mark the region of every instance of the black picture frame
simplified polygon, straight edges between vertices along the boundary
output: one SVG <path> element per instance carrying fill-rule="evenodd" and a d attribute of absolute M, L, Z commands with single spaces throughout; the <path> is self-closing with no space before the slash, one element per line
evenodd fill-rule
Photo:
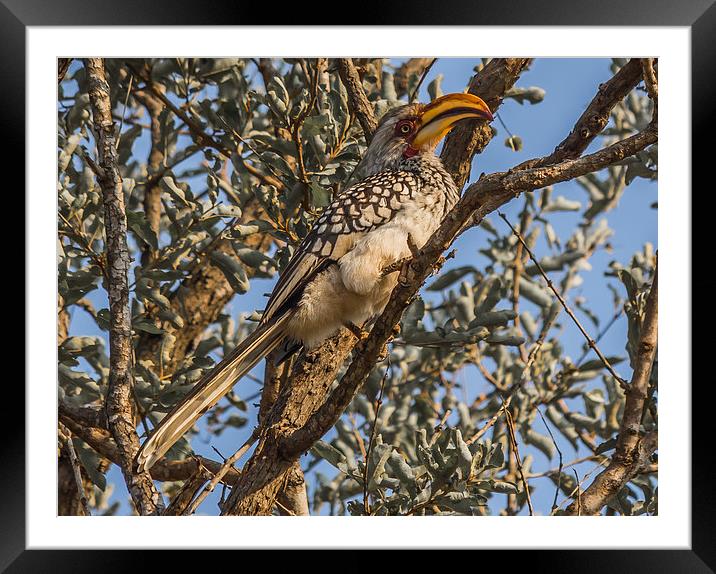
<path fill-rule="evenodd" d="M 713 196 L 713 183 L 697 187 L 699 177 L 706 183 L 712 161 L 716 67 L 712 53 L 716 31 L 716 7 L 713 0 L 692 0 L 677 2 L 646 0 L 604 0 L 597 2 L 559 0 L 547 3 L 527 0 L 487 4 L 465 0 L 444 0 L 433 4 L 420 0 L 410 2 L 381 2 L 380 14 L 374 9 L 352 14 L 348 5 L 328 4 L 325 9 L 313 2 L 309 11 L 297 5 L 281 14 L 263 9 L 259 3 L 241 4 L 236 0 L 212 2 L 209 10 L 187 0 L 142 2 L 126 0 L 120 3 L 95 0 L 60 0 L 50 3 L 37 0 L 0 0 L 0 36 L 4 44 L 0 54 L 0 112 L 3 138 L 14 161 L 5 164 L 4 175 L 17 177 L 16 188 L 24 185 L 24 172 L 18 157 L 31 166 L 32 156 L 25 153 L 26 26 L 98 25 L 260 25 L 264 24 L 389 25 L 520 25 L 601 26 L 688 26 L 692 35 L 692 161 L 694 189 L 701 189 L 704 196 Z M 497 567 L 515 570 L 517 560 L 526 562 L 531 571 L 570 572 L 674 572 L 695 573 L 716 571 L 716 546 L 713 532 L 716 507 L 711 475 L 704 462 L 711 456 L 707 437 L 711 436 L 712 375 L 692 387 L 692 498 L 699 502 L 691 507 L 692 550 L 569 550 L 525 551 L 509 554 L 484 550 L 473 567 L 483 571 Z M 9 572 L 68 572 L 150 570 L 152 559 L 161 559 L 164 568 L 172 568 L 174 560 L 186 560 L 183 553 L 144 553 L 140 559 L 135 551 L 25 550 L 26 506 L 25 467 L 25 451 L 24 418 L 25 392 L 17 379 L 5 376 L 5 401 L 14 407 L 4 413 L 18 415 L 20 420 L 4 419 L 6 431 L 0 443 L 0 490 L 2 494 L 0 530 L 0 569 Z M 711 344 L 708 338 L 682 334 L 692 339 L 695 349 Z M 213 569 L 226 560 L 227 566 L 232 557 L 212 559 L 205 567 Z M 692 377 L 686 369 L 680 382 L 687 393 Z M 714 285 L 712 279 L 691 282 L 694 288 Z M 700 197 L 698 214 L 710 212 Z M 686 189 L 667 192 L 691 193 Z M 684 305 L 684 312 L 691 314 L 691 309 Z M 330 567 L 339 567 L 344 558 Z M 25 219 L 31 233 L 31 220 Z"/>

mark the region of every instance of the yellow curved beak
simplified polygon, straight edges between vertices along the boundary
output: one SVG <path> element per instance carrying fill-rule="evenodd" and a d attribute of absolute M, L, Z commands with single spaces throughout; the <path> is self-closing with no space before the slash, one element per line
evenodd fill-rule
<path fill-rule="evenodd" d="M 493 120 L 493 116 L 487 104 L 480 98 L 471 94 L 463 93 L 453 93 L 438 98 L 423 108 L 418 119 L 419 125 L 410 147 L 417 149 L 432 148 L 462 119 L 484 119 L 489 121 Z"/>

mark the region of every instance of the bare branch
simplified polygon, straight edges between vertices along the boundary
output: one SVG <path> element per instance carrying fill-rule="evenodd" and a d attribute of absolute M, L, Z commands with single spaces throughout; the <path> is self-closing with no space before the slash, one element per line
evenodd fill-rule
<path fill-rule="evenodd" d="M 375 407 L 375 416 L 373 421 L 369 443 L 364 458 L 363 491 L 363 497 L 364 509 L 366 516 L 371 514 L 368 491 L 370 456 L 375 442 L 378 418 L 383 401 L 385 386 L 390 370 L 390 364 L 387 365 L 382 378 L 378 398 Z"/>
<path fill-rule="evenodd" d="M 186 514 L 193 514 L 204 500 L 222 480 L 225 475 L 231 471 L 236 471 L 234 465 L 249 449 L 254 443 L 257 437 L 255 431 L 249 438 L 232 456 L 225 460 L 219 469 L 215 472 L 213 477 L 209 483 L 199 495 L 186 509 Z"/>
<path fill-rule="evenodd" d="M 351 59 L 349 58 L 340 58 L 338 61 L 339 74 L 344 85 L 348 93 L 348 99 L 351 109 L 355 114 L 363 129 L 367 144 L 371 142 L 372 136 L 378 124 L 371 105 L 365 93 L 358 73 Z"/>
<path fill-rule="evenodd" d="M 534 516 L 534 511 L 531 498 L 529 485 L 525 477 L 519 452 L 519 449 L 515 434 L 514 421 L 511 413 L 509 409 L 504 409 L 506 416 L 506 421 L 511 448 L 511 452 L 514 457 L 519 475 L 524 488 L 530 516 Z"/>
<path fill-rule="evenodd" d="M 210 473 L 203 465 L 199 464 L 196 473 L 183 484 L 163 513 L 166 516 L 179 516 L 191 513 L 188 510 L 190 504 L 196 494 L 211 477 Z"/>
<path fill-rule="evenodd" d="M 458 188 L 462 188 L 468 180 L 474 155 L 480 153 L 492 139 L 493 135 L 492 127 L 484 122 L 478 121 L 465 121 L 452 130 L 446 139 L 441 156 L 444 166 L 452 176 Z M 488 104 L 493 113 L 497 111 L 501 104 L 506 91 L 512 87 L 522 73 L 532 61 L 528 58 L 514 59 L 495 58 L 490 61 L 472 78 L 468 87 L 468 92 L 479 97 Z"/>
<path fill-rule="evenodd" d="M 66 412 L 60 412 L 59 419 L 75 436 L 81 439 L 101 456 L 118 465 L 120 464 L 120 454 L 116 444 L 110 433 L 106 429 L 86 426 L 81 421 L 75 420 Z M 149 470 L 153 480 L 162 481 L 169 481 L 188 480 L 198 472 L 200 464 L 213 474 L 217 473 L 221 467 L 222 463 L 198 456 L 193 455 L 183 460 L 176 461 L 160 460 Z M 233 468 L 224 477 L 222 482 L 229 485 L 235 484 L 239 473 Z"/>
<path fill-rule="evenodd" d="M 553 164 L 568 159 L 578 158 L 587 148 L 593 140 L 608 124 L 612 109 L 625 98 L 628 93 L 637 86 L 642 76 L 640 59 L 632 59 L 617 72 L 612 78 L 600 85 L 597 93 L 577 121 L 570 133 L 555 149 L 551 154 L 538 160 L 531 160 L 518 165 L 515 169 L 526 169 L 532 167 L 541 167 Z"/>
<path fill-rule="evenodd" d="M 430 65 L 434 58 L 410 58 L 401 65 L 394 73 L 394 83 L 397 96 L 400 97 L 408 93 L 409 81 L 410 77 L 414 74 L 418 76 L 422 74 L 426 67 Z"/>
<path fill-rule="evenodd" d="M 138 512 L 143 515 L 156 514 L 162 500 L 147 472 L 135 472 L 132 462 L 139 449 L 139 439 L 134 425 L 133 400 L 132 344 L 131 317 L 129 302 L 128 276 L 130 261 L 127 245 L 127 226 L 121 178 L 117 163 L 117 154 L 109 86 L 106 80 L 103 59 L 94 58 L 85 60 L 89 93 L 98 152 L 98 164 L 102 171 L 102 177 L 98 177 L 103 196 L 105 211 L 106 246 L 108 267 L 107 272 L 107 283 L 110 317 L 109 337 L 110 353 L 110 371 L 106 405 L 109 427 L 118 447 L 120 455 L 120 465 L 128 488 Z"/>
<path fill-rule="evenodd" d="M 72 62 L 73 58 L 59 58 L 57 63 L 58 67 L 58 84 L 62 82 Z"/>
<path fill-rule="evenodd" d="M 613 496 L 644 467 L 648 465 L 650 456 L 658 446 L 658 436 L 655 430 L 642 436 L 640 430 L 642 414 L 647 397 L 649 381 L 657 347 L 658 333 L 658 279 L 656 270 L 646 305 L 635 368 L 626 396 L 624 410 L 619 432 L 615 454 L 607 468 L 595 478 L 591 485 L 582 494 L 579 502 L 581 514 L 592 515 L 599 514 L 609 498 Z M 578 510 L 575 502 L 566 509 L 566 514 L 576 514 Z"/>

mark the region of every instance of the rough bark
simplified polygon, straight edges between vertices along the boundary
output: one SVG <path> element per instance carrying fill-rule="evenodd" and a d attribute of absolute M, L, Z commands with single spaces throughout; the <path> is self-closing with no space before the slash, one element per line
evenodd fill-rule
<path fill-rule="evenodd" d="M 127 245 L 127 226 L 121 177 L 118 169 L 115 133 L 109 87 L 105 75 L 104 60 L 95 58 L 85 60 L 89 93 L 98 152 L 97 178 L 103 194 L 107 265 L 107 286 L 110 316 L 109 338 L 110 356 L 110 374 L 105 406 L 109 427 L 120 452 L 120 465 L 130 494 L 138 512 L 143 515 L 154 514 L 161 499 L 147 472 L 138 473 L 133 470 L 133 460 L 139 448 L 139 440 L 134 423 L 133 404 L 132 337 L 128 281 L 130 261 Z"/>
<path fill-rule="evenodd" d="M 313 413 L 324 401 L 345 357 L 356 342 L 356 338 L 345 329 L 340 334 L 330 339 L 318 348 L 304 355 L 292 369 L 290 384 L 283 389 L 267 416 L 267 421 L 263 425 L 256 450 L 244 467 L 237 483 L 226 502 L 223 514 L 259 515 L 270 514 L 278 494 L 286 479 L 286 475 L 298 457 L 285 457 L 280 450 L 284 438 L 303 426 Z"/>
<path fill-rule="evenodd" d="M 310 514 L 309 510 L 305 478 L 300 463 L 296 460 L 287 473 L 284 482 L 280 485 L 276 498 L 276 506 L 281 515 L 299 515 L 304 516 Z M 280 394 L 281 388 L 287 386 L 293 360 L 288 360 L 277 366 L 273 357 L 269 355 L 266 359 L 265 373 L 258 418 L 259 424 L 264 422 Z"/>
<path fill-rule="evenodd" d="M 397 97 L 403 97 L 404 95 L 408 95 L 408 86 L 410 77 L 415 73 L 418 77 L 422 74 L 426 67 L 430 65 L 434 58 L 410 58 L 397 69 L 393 77 Z"/>
<path fill-rule="evenodd" d="M 277 494 L 276 500 L 278 508 L 280 514 L 285 515 L 306 516 L 310 515 L 308 503 L 307 490 L 305 478 L 299 462 L 294 462 L 285 477 L 284 483 Z"/>
<path fill-rule="evenodd" d="M 58 84 L 63 80 L 70 65 L 73 59 L 71 58 L 58 58 Z"/>
<path fill-rule="evenodd" d="M 637 359 L 631 382 L 625 396 L 625 404 L 614 456 L 605 470 L 600 473 L 591 484 L 566 510 L 566 514 L 597 515 L 612 497 L 643 469 L 650 463 L 649 459 L 658 446 L 658 434 L 654 431 L 641 435 L 640 430 L 642 415 L 648 395 L 649 381 L 657 347 L 658 335 L 658 278 L 656 270 L 647 301 L 641 332 L 637 355 Z"/>
<path fill-rule="evenodd" d="M 361 80 L 355 66 L 350 58 L 339 58 L 338 63 L 339 75 L 347 91 L 350 105 L 352 110 L 355 114 L 364 132 L 367 143 L 371 143 L 372 135 L 377 127 L 378 123 L 373 112 L 373 109 L 363 89 Z"/>

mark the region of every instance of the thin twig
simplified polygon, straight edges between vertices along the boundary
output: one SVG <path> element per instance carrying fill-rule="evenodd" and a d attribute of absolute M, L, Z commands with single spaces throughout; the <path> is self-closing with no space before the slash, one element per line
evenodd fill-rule
<path fill-rule="evenodd" d="M 557 502 L 558 494 L 561 488 L 561 483 L 563 464 L 563 455 L 551 430 L 539 408 L 535 408 L 540 417 L 548 432 L 557 451 L 559 458 L 559 465 L 557 470 L 558 480 L 556 488 L 553 502 L 551 511 L 557 509 Z"/>
<path fill-rule="evenodd" d="M 538 478 L 549 477 L 563 471 L 563 470 L 582 463 L 592 461 L 603 462 L 607 457 L 605 456 L 592 454 L 592 455 L 581 457 L 564 464 L 557 468 L 553 468 L 549 470 L 537 473 L 529 473 L 526 477 L 531 479 Z"/>
<path fill-rule="evenodd" d="M 513 227 L 504 213 L 498 211 L 498 215 L 503 219 L 510 228 L 512 232 L 522 245 L 546 282 L 548 286 L 557 298 L 560 303 L 586 340 L 590 348 L 592 348 L 607 369 L 610 373 L 625 391 L 629 388 L 625 380 L 618 375 L 609 361 L 603 354 L 594 341 L 584 328 L 559 291 L 548 276 L 520 233 Z"/>
<path fill-rule="evenodd" d="M 80 465 L 72 440 L 72 433 L 60 422 L 60 435 L 72 469 L 78 495 L 82 510 L 85 516 L 91 516 L 88 502 L 85 491 L 81 474 Z"/>
<path fill-rule="evenodd" d="M 245 454 L 258 438 L 258 429 L 255 429 L 249 438 L 232 456 L 225 460 L 222 465 L 214 475 L 210 482 L 206 485 L 202 491 L 187 508 L 184 514 L 189 515 L 193 514 L 208 495 L 212 492 L 222 479 L 230 470 L 234 469 L 233 465 Z"/>
<path fill-rule="evenodd" d="M 581 484 L 579 480 L 579 476 L 576 469 L 573 469 L 573 470 L 577 484 L 577 492 L 576 496 L 577 506 L 577 515 L 581 517 Z"/>
<path fill-rule="evenodd" d="M 518 335 L 523 335 L 519 313 L 520 287 L 521 283 L 521 276 L 524 270 L 523 251 L 523 245 L 519 243 L 515 254 L 513 266 L 512 293 L 512 301 L 513 311 L 515 314 L 514 325 Z M 528 209 L 528 203 L 526 198 L 525 203 L 521 218 L 520 227 L 521 234 L 525 234 L 532 221 L 532 217 Z M 527 354 L 524 342 L 518 346 L 521 360 L 527 362 Z"/>
<path fill-rule="evenodd" d="M 130 77 L 126 95 L 124 102 L 123 108 L 123 112 L 119 127 L 116 145 L 117 150 L 119 148 L 121 139 L 123 126 L 124 124 L 128 101 L 132 87 L 133 81 L 134 76 L 130 74 Z"/>
<path fill-rule="evenodd" d="M 452 409 L 447 409 L 443 415 L 439 423 L 434 428 L 434 432 L 428 444 L 432 447 L 434 445 L 444 429 L 444 425 L 446 424 L 447 420 L 452 413 Z"/>
<path fill-rule="evenodd" d="M 409 98 L 409 103 L 414 102 L 418 94 L 420 89 L 430 70 L 439 58 L 435 57 L 424 69 L 418 82 Z"/>
<path fill-rule="evenodd" d="M 597 335 L 595 339 L 595 343 L 599 343 L 604 336 L 620 317 L 624 310 L 622 306 L 615 313 L 610 320 L 605 326 Z M 589 353 L 592 349 L 587 345 L 585 345 L 585 348 L 582 354 L 576 362 L 574 366 L 578 368 L 586 358 Z"/>
<path fill-rule="evenodd" d="M 503 401 L 503 409 L 506 415 L 505 419 L 507 426 L 511 447 L 511 451 L 515 458 L 519 475 L 524 487 L 530 516 L 534 516 L 534 510 L 532 504 L 529 486 L 524 474 L 520 454 L 515 434 L 514 421 L 512 415 L 508 408 L 505 407 Z"/>
<path fill-rule="evenodd" d="M 368 495 L 368 480 L 370 457 L 375 440 L 378 419 L 383 400 L 385 385 L 391 368 L 390 355 L 387 356 L 387 365 L 381 381 L 380 391 L 376 402 L 375 415 L 373 423 L 369 442 L 365 457 L 363 484 L 363 494 L 365 515 L 370 515 L 370 507 Z"/>

